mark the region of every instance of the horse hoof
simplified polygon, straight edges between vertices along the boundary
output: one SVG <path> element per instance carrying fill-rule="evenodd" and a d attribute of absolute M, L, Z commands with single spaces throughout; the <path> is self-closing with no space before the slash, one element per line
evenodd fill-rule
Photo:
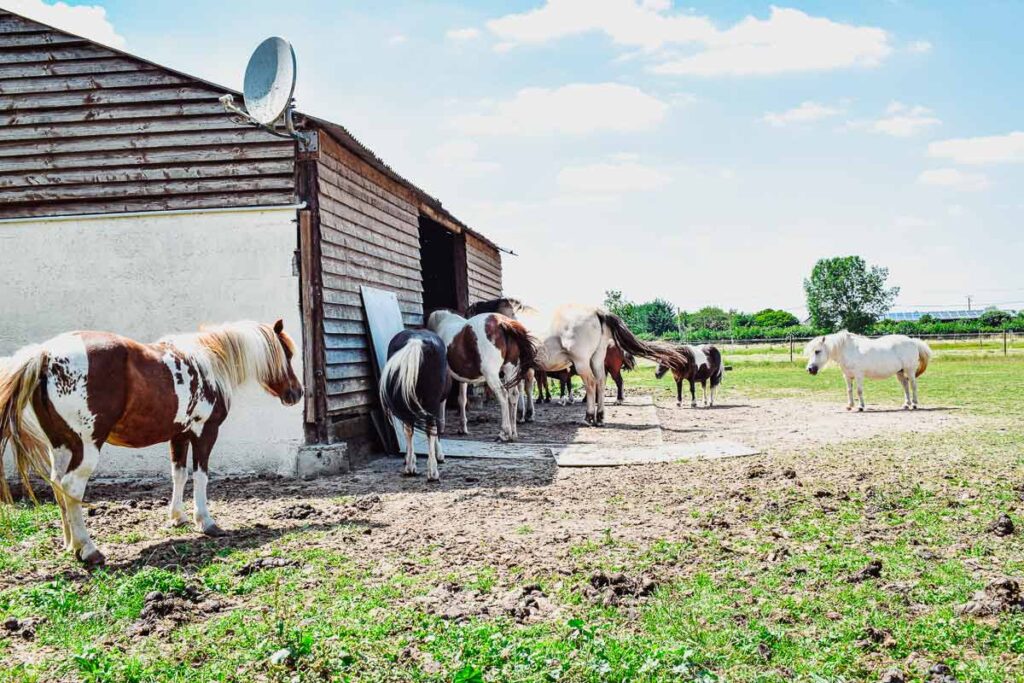
<path fill-rule="evenodd" d="M 418 472 L 415 470 L 404 470 L 403 469 L 402 476 L 407 477 L 414 477 L 418 475 Z"/>
<path fill-rule="evenodd" d="M 78 549 L 75 554 L 77 558 L 85 565 L 89 567 L 100 567 L 105 565 L 105 557 L 99 550 L 94 548 L 90 553 L 83 557 L 81 554 L 81 549 Z"/>
<path fill-rule="evenodd" d="M 169 518 L 165 524 L 165 528 L 172 529 L 176 528 L 180 528 L 188 525 L 188 520 L 184 517 L 180 517 L 176 518 Z"/>
<path fill-rule="evenodd" d="M 917 404 L 913 404 L 912 406 L 912 410 L 916 410 L 918 409 L 918 405 Z"/>
<path fill-rule="evenodd" d="M 847 411 L 851 411 L 853 408 L 852 404 L 845 407 Z"/>
<path fill-rule="evenodd" d="M 429 483 L 439 483 L 440 479 L 439 475 L 435 476 L 428 476 L 426 481 Z"/>
<path fill-rule="evenodd" d="M 208 527 L 202 529 L 202 533 L 207 536 L 213 538 L 226 536 L 228 533 L 216 524 L 213 524 Z"/>
<path fill-rule="evenodd" d="M 865 408 L 862 406 L 861 406 L 857 408 L 858 412 L 864 412 Z"/>

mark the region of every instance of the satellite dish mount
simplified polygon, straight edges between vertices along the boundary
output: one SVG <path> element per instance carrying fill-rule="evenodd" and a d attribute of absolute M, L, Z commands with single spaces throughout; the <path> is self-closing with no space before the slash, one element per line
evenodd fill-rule
<path fill-rule="evenodd" d="M 316 150 L 316 136 L 312 132 L 295 130 L 293 121 L 294 103 L 293 96 L 296 80 L 296 60 L 293 47 L 281 37 L 271 37 L 260 43 L 251 56 L 246 69 L 243 89 L 244 109 L 236 106 L 233 94 L 226 94 L 219 99 L 227 111 L 243 118 L 248 122 L 278 137 L 289 137 L 298 141 L 300 151 L 307 152 Z M 277 129 L 283 124 L 284 132 Z"/>

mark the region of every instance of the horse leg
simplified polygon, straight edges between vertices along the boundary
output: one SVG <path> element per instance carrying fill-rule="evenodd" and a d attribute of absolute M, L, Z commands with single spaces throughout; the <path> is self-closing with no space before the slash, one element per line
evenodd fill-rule
<path fill-rule="evenodd" d="M 696 408 L 697 406 L 695 395 L 695 381 L 692 379 L 688 379 L 691 397 L 691 408 Z"/>
<path fill-rule="evenodd" d="M 676 378 L 675 380 L 677 388 L 677 407 L 681 407 L 683 399 L 682 390 L 682 378 Z"/>
<path fill-rule="evenodd" d="M 624 402 L 624 384 L 621 372 L 621 370 L 617 370 L 612 373 L 613 382 L 615 382 L 617 390 L 616 399 L 616 403 L 620 405 Z"/>
<path fill-rule="evenodd" d="M 709 407 L 714 407 L 715 396 L 717 387 L 717 385 L 713 380 L 710 387 L 710 402 Z"/>
<path fill-rule="evenodd" d="M 467 409 L 468 395 L 468 384 L 464 382 L 459 382 L 459 397 L 458 399 L 460 411 L 460 426 L 457 433 L 461 435 L 468 435 Z"/>
<path fill-rule="evenodd" d="M 192 440 L 193 464 L 193 520 L 197 529 L 207 536 L 222 536 L 226 533 L 216 524 L 208 509 L 207 489 L 209 478 L 209 458 L 219 433 L 219 424 L 206 423 L 200 435 Z"/>
<path fill-rule="evenodd" d="M 595 395 L 596 403 L 595 426 L 601 426 L 604 424 L 605 410 L 605 393 L 606 377 L 603 357 L 598 361 L 596 355 L 591 361 L 592 370 L 595 377 L 594 381 L 596 389 Z"/>
<path fill-rule="evenodd" d="M 520 384 L 517 383 L 510 388 L 506 389 L 510 420 L 509 423 L 511 432 L 512 440 L 518 439 L 519 404 L 520 396 Z M 508 377 L 515 371 L 513 366 L 506 364 L 504 376 Z"/>
<path fill-rule="evenodd" d="M 60 479 L 59 484 L 66 508 L 72 548 L 77 558 L 87 565 L 102 565 L 105 561 L 103 554 L 97 549 L 90 538 L 84 520 L 82 504 L 88 480 L 98 464 L 99 456 L 99 448 L 87 437 L 81 440 L 81 462 L 76 468 L 63 475 Z"/>
<path fill-rule="evenodd" d="M 853 381 L 853 377 L 847 374 L 845 377 L 848 398 L 847 411 L 851 410 L 854 406 Z"/>
<path fill-rule="evenodd" d="M 865 409 L 865 405 L 863 395 L 863 375 L 857 375 L 856 377 L 857 393 L 859 402 L 859 406 L 858 411 L 863 412 Z"/>
<path fill-rule="evenodd" d="M 908 373 L 908 377 L 912 390 L 912 403 L 911 405 L 912 409 L 918 409 L 918 381 L 915 370 L 913 370 Z"/>
<path fill-rule="evenodd" d="M 707 384 L 707 380 L 701 380 L 702 392 L 702 405 L 707 408 L 708 403 Z"/>
<path fill-rule="evenodd" d="M 533 387 L 536 381 L 535 371 L 531 369 L 527 372 L 523 388 L 523 396 L 526 406 L 524 418 L 524 422 L 532 422 L 535 418 L 535 408 L 533 396 Z"/>
<path fill-rule="evenodd" d="M 486 377 L 486 381 L 488 386 L 497 399 L 500 412 L 501 425 L 497 441 L 506 442 L 513 440 L 513 430 L 509 423 L 515 424 L 515 414 L 509 415 L 510 404 L 509 393 L 502 384 L 500 378 L 496 375 Z"/>
<path fill-rule="evenodd" d="M 171 440 L 170 445 L 172 484 L 172 494 L 169 511 L 167 526 L 172 527 L 180 527 L 188 524 L 188 517 L 185 511 L 183 501 L 184 489 L 187 478 L 187 459 L 189 443 L 189 438 L 188 434 L 178 436 Z"/>
<path fill-rule="evenodd" d="M 447 398 L 441 400 L 439 407 L 438 418 L 438 424 L 439 434 L 443 434 L 445 432 L 446 422 L 446 412 Z"/>
<path fill-rule="evenodd" d="M 905 370 L 901 370 L 897 373 L 897 377 L 902 387 L 905 397 L 905 401 L 902 407 L 905 411 L 911 408 L 911 397 L 908 377 Z"/>
<path fill-rule="evenodd" d="M 427 435 L 428 437 L 428 462 L 427 481 L 439 481 L 439 471 L 438 467 L 439 457 L 439 442 L 437 429 L 436 425 L 428 427 Z"/>
<path fill-rule="evenodd" d="M 403 423 L 406 441 L 406 450 L 405 465 L 403 470 L 403 474 L 409 476 L 414 476 L 418 474 L 416 460 L 414 440 L 414 430 L 413 425 Z"/>

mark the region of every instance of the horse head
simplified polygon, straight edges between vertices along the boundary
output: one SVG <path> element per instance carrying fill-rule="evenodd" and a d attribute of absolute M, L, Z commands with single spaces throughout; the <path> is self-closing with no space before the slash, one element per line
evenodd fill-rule
<path fill-rule="evenodd" d="M 266 376 L 261 378 L 261 383 L 267 392 L 280 399 L 281 403 L 287 406 L 295 405 L 300 401 L 303 395 L 303 386 L 294 373 L 292 362 L 296 349 L 294 341 L 283 329 L 283 320 L 278 319 L 272 327 L 263 326 L 272 330 L 273 341 L 268 340 L 270 362 Z"/>
<path fill-rule="evenodd" d="M 826 336 L 822 336 L 813 339 L 808 343 L 805 349 L 805 355 L 808 359 L 807 370 L 811 375 L 815 375 L 828 364 L 830 356 L 830 351 Z"/>

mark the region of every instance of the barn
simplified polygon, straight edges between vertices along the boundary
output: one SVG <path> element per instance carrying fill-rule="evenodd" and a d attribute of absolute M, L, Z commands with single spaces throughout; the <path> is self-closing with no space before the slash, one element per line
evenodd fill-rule
<path fill-rule="evenodd" d="M 218 472 L 297 474 L 317 465 L 329 445 L 331 468 L 343 467 L 375 447 L 374 414 L 378 409 L 360 287 L 369 286 L 395 292 L 407 326 L 422 325 L 425 313 L 440 307 L 463 309 L 472 301 L 499 296 L 502 290 L 501 252 L 495 243 L 457 219 L 437 200 L 397 173 L 338 123 L 302 114 L 296 116 L 297 128 L 312 134 L 310 149 L 300 151 L 294 141 L 252 126 L 227 113 L 218 100 L 224 93 L 241 94 L 11 13 L 0 11 L 0 273 L 0 357 L 26 344 L 72 329 L 104 329 L 147 341 L 209 321 L 281 318 L 302 346 L 301 371 L 307 388 L 305 404 L 288 409 L 256 389 L 237 399 L 214 456 Z M 129 452 L 108 447 L 117 455 L 104 457 L 99 474 L 165 473 L 167 457 L 162 447 Z"/>

